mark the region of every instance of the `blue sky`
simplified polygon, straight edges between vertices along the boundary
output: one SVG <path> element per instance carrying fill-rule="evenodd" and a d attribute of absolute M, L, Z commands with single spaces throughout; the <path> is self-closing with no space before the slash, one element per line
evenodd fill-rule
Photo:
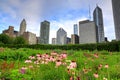
<path fill-rule="evenodd" d="M 46 20 L 50 21 L 50 44 L 51 42 L 51 38 L 56 37 L 56 31 L 61 27 L 63 27 L 67 33 L 68 37 L 70 37 L 73 32 L 73 25 L 77 23 L 78 25 L 78 22 L 84 20 L 89 19 L 89 4 L 90 6 L 91 17 L 93 17 L 93 10 L 95 9 L 96 5 L 96 4 L 102 8 L 103 12 L 104 24 L 104 28 L 105 36 L 109 38 L 107 39 L 110 40 L 115 39 L 114 27 L 113 18 L 112 8 L 111 4 L 111 0 L 0 0 L 0 32 L 1 34 L 3 30 L 8 29 L 9 24 L 10 25 L 15 27 L 13 28 L 18 31 L 19 31 L 20 24 L 23 18 L 25 18 L 27 23 L 27 31 L 29 31 L 35 33 L 38 37 L 40 33 L 40 22 Z M 92 18 L 91 19 L 92 21 Z"/>

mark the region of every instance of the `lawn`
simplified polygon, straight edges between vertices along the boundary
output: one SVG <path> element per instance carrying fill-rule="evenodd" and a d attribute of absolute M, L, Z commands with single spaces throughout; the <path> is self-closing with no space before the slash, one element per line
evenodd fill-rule
<path fill-rule="evenodd" d="M 81 50 L 77 51 L 73 50 L 69 50 L 65 51 L 61 50 L 38 50 L 26 48 L 13 49 L 7 48 L 0 48 L 0 80 L 120 80 L 120 52 L 116 52 L 100 51 L 96 51 Z"/>

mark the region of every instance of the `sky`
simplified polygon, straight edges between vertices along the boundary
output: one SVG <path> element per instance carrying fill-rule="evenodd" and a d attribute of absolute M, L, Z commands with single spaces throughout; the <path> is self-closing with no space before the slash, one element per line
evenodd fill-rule
<path fill-rule="evenodd" d="M 88 20 L 93 20 L 93 11 L 97 5 L 102 9 L 103 13 L 104 25 L 104 29 L 105 37 L 108 37 L 109 42 L 110 41 L 113 39 L 115 39 L 115 34 L 114 27 L 113 14 L 112 9 L 111 0 L 0 0 L 0 32 L 1 34 L 3 30 L 8 29 L 9 26 L 14 26 L 15 31 L 19 31 L 21 21 L 24 19 L 26 20 L 27 26 L 27 31 L 34 33 L 38 36 L 40 35 L 40 23 L 46 20 L 50 22 L 50 36 L 49 43 L 51 43 L 51 39 L 55 37 L 56 37 L 56 33 L 59 28 L 61 27 L 67 32 L 67 36 L 71 38 L 71 34 L 73 34 L 73 26 L 74 24 L 78 24 L 79 22 L 80 21 L 90 19 Z M 90 17 L 91 15 L 91 19 Z"/>

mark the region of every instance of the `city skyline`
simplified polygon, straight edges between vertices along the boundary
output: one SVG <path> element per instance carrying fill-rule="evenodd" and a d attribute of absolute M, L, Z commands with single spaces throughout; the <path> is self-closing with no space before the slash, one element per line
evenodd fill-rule
<path fill-rule="evenodd" d="M 46 20 L 50 22 L 51 23 L 50 36 L 49 42 L 51 43 L 51 39 L 55 37 L 56 37 L 56 31 L 61 27 L 63 27 L 66 31 L 68 33 L 68 37 L 70 37 L 73 32 L 73 24 L 77 23 L 80 21 L 85 20 L 90 18 L 89 15 L 89 4 L 90 6 L 91 20 L 93 20 L 92 17 L 93 11 L 95 8 L 97 3 L 99 7 L 100 6 L 103 12 L 104 23 L 105 29 L 105 37 L 108 37 L 108 41 L 109 40 L 115 39 L 114 25 L 113 20 L 112 8 L 111 1 L 109 0 L 101 1 L 103 0 L 73 0 L 75 1 L 69 0 L 66 1 L 62 0 L 61 1 L 51 0 L 50 2 L 46 0 L 35 0 L 34 2 L 31 0 L 27 1 L 29 0 L 24 1 L 18 0 L 14 0 L 16 1 L 11 0 L 7 1 L 1 0 L 0 7 L 1 12 L 0 15 L 1 20 L 0 23 L 0 32 L 1 34 L 3 30 L 7 29 L 9 25 L 10 25 L 14 26 L 17 31 L 19 30 L 19 25 L 22 19 L 25 18 L 27 25 L 27 30 L 25 31 L 30 31 L 34 33 L 38 36 L 40 36 L 39 33 L 40 27 L 39 29 L 40 23 L 44 20 Z M 27 5 L 28 4 L 30 5 Z M 26 5 L 28 6 L 25 6 Z"/>

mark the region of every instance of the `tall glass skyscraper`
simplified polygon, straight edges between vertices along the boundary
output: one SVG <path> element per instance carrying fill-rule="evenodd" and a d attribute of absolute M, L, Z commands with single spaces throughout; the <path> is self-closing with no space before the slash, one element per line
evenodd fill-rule
<path fill-rule="evenodd" d="M 76 24 L 74 24 L 73 28 L 74 26 L 74 34 L 78 35 L 78 25 Z"/>
<path fill-rule="evenodd" d="M 50 22 L 46 21 L 42 21 L 44 22 L 41 22 L 40 31 L 40 42 L 38 43 L 43 44 L 49 44 L 49 34 L 50 26 Z"/>
<path fill-rule="evenodd" d="M 105 41 L 104 38 L 104 31 L 103 18 L 102 9 L 101 8 L 97 6 L 94 11 L 93 13 L 94 21 L 96 26 L 97 36 L 97 42 L 100 42 L 98 43 L 103 42 Z"/>
<path fill-rule="evenodd" d="M 59 30 L 57 32 L 57 44 L 63 45 L 67 43 L 67 33 L 63 28 L 59 28 Z"/>
<path fill-rule="evenodd" d="M 116 40 L 120 40 L 120 0 L 112 0 L 113 11 L 114 21 L 115 28 Z"/>

